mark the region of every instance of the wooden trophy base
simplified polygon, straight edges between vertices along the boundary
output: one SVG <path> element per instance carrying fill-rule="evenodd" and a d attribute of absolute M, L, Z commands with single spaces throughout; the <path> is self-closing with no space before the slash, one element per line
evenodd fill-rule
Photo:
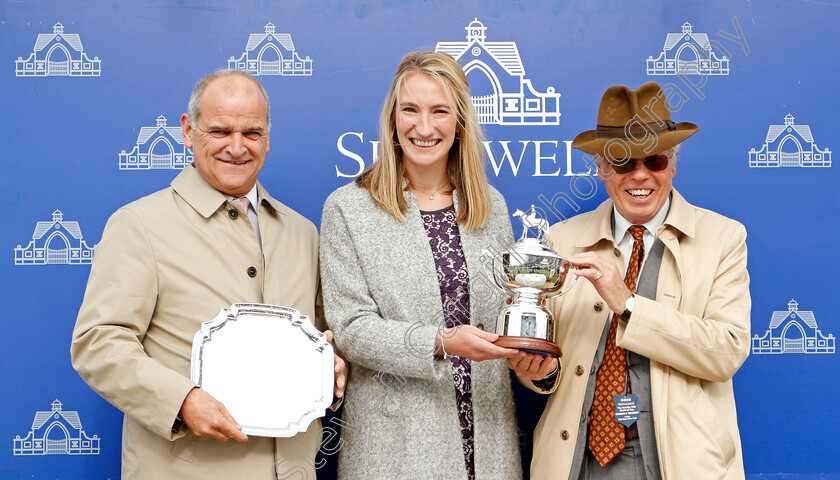
<path fill-rule="evenodd" d="M 501 347 L 518 349 L 530 353 L 553 357 L 557 358 L 562 356 L 562 352 L 556 344 L 543 339 L 529 337 L 501 335 L 494 344 Z"/>

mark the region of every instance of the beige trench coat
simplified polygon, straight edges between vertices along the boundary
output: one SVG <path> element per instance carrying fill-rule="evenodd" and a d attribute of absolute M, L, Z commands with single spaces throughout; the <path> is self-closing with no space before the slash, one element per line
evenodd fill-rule
<path fill-rule="evenodd" d="M 318 284 L 318 232 L 312 223 L 274 199 L 258 184 L 259 222 L 263 245 L 262 254 L 253 229 L 239 202 L 227 202 L 226 197 L 206 183 L 191 165 L 175 178 L 169 187 L 119 209 L 109 220 L 96 250 L 88 284 L 73 335 L 71 354 L 74 368 L 97 393 L 125 413 L 122 443 L 122 479 L 273 479 L 276 457 L 280 474 L 299 468 L 315 478 L 311 462 L 317 448 L 316 435 L 321 422 L 314 422 L 309 431 L 285 440 L 251 436 L 247 443 L 221 442 L 208 437 L 198 438 L 185 428 L 173 434 L 172 427 L 185 396 L 194 386 L 189 377 L 192 338 L 202 322 L 213 318 L 220 309 L 236 302 L 259 302 L 290 306 L 315 319 Z M 249 276 L 249 268 L 255 267 L 255 276 Z M 295 443 L 305 455 L 292 448 Z"/>
<path fill-rule="evenodd" d="M 631 319 L 618 325 L 617 340 L 619 346 L 650 358 L 652 403 L 660 466 L 664 479 L 675 480 L 743 479 L 745 475 L 731 378 L 748 356 L 750 345 L 750 301 L 745 228 L 740 223 L 690 204 L 674 189 L 671 206 L 664 224 L 656 234 L 665 244 L 655 300 L 637 297 Z M 579 429 L 587 427 L 582 422 L 581 411 L 592 364 L 609 311 L 590 282 L 582 279 L 568 294 L 548 303 L 555 317 L 555 338 L 563 352 L 561 372 L 535 432 L 531 479 L 568 479 Z M 551 246 L 563 256 L 592 250 L 614 262 L 623 272 L 623 262 L 614 246 L 611 228 L 612 201 L 608 200 L 592 211 L 551 227 Z"/>

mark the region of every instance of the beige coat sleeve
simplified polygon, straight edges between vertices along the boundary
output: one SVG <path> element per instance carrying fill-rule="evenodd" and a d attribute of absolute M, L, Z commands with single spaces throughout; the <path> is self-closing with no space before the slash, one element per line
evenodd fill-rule
<path fill-rule="evenodd" d="M 696 289 L 683 292 L 682 308 L 666 304 L 667 295 L 657 301 L 637 296 L 634 312 L 629 321 L 618 323 L 617 344 L 675 369 L 689 376 L 716 382 L 724 382 L 730 380 L 747 358 L 750 348 L 750 310 L 751 306 L 747 265 L 746 230 L 740 224 L 721 232 L 719 239 L 720 246 L 717 250 L 707 249 L 708 255 L 683 256 L 682 270 L 671 258 L 663 259 L 662 286 L 659 290 L 667 294 L 670 286 L 677 285 L 677 276 L 693 275 Z M 716 268 L 705 268 L 690 263 L 711 262 Z M 672 241 L 670 245 L 671 252 L 680 247 Z M 670 295 L 671 301 L 677 297 L 675 293 Z M 710 258 L 713 254 L 719 258 Z"/>
<path fill-rule="evenodd" d="M 150 430 L 166 438 L 173 438 L 172 427 L 184 399 L 189 391 L 195 386 L 189 379 L 147 355 L 142 343 L 155 311 L 158 288 L 155 255 L 143 224 L 139 217 L 126 208 L 122 208 L 109 219 L 100 242 L 97 246 L 84 298 L 72 336 L 71 353 L 72 364 L 83 379 L 106 400 Z"/>

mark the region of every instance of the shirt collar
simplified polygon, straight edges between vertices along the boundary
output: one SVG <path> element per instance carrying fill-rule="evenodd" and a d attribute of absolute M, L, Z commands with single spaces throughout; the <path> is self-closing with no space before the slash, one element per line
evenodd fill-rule
<path fill-rule="evenodd" d="M 250 191 L 244 196 L 250 201 L 248 202 L 254 207 L 255 211 L 257 210 L 258 202 L 257 186 L 255 182 Z M 228 201 L 232 201 L 239 198 L 239 197 L 226 196 Z"/>
<path fill-rule="evenodd" d="M 664 222 L 669 212 L 671 201 L 671 196 L 669 195 L 666 201 L 654 217 L 649 221 L 643 224 L 648 234 L 655 235 L 658 229 Z M 614 220 L 613 235 L 615 240 L 619 241 L 624 238 L 625 234 L 632 224 L 619 213 L 614 204 L 613 207 L 613 216 Z"/>
<path fill-rule="evenodd" d="M 590 248 L 600 241 L 607 240 L 612 242 L 621 240 L 614 240 L 613 233 L 613 216 L 614 202 L 609 197 L 594 210 L 591 214 L 574 245 L 579 248 Z M 676 189 L 672 187 L 670 198 L 670 205 L 668 209 L 661 209 L 667 212 L 664 222 L 665 227 L 671 227 L 678 232 L 691 238 L 695 237 L 695 207 L 688 203 Z M 654 236 L 659 232 L 653 231 Z"/>

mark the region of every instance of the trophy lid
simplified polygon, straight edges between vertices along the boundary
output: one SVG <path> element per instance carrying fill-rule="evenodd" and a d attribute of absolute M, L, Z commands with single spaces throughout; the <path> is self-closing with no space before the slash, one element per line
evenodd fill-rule
<path fill-rule="evenodd" d="M 520 239 L 509 249 L 503 252 L 524 255 L 534 255 L 543 257 L 562 258 L 557 252 L 550 248 L 547 244 L 543 243 L 540 239 L 536 238 L 525 237 Z"/>

